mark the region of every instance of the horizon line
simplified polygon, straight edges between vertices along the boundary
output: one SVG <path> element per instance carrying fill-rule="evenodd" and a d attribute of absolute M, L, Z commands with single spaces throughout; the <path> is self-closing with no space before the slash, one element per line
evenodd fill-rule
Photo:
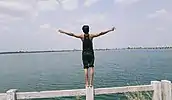
<path fill-rule="evenodd" d="M 0 50 L 0 54 L 16 53 L 34 53 L 49 52 L 62 52 L 77 51 L 82 51 L 82 49 L 60 49 L 56 50 L 25 50 L 11 51 L 5 51 L 1 52 Z M 134 49 L 172 49 L 172 46 L 160 46 L 158 47 L 132 47 L 118 48 L 98 48 L 94 49 L 95 51 L 110 50 L 119 50 Z"/>

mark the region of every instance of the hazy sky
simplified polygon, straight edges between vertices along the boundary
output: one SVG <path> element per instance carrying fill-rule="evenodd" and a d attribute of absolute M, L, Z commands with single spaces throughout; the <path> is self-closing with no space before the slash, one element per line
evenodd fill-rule
<path fill-rule="evenodd" d="M 103 31 L 115 26 L 117 30 L 101 37 L 94 39 L 94 48 L 118 48 L 132 46 L 171 46 L 172 42 L 172 0 L 61 0 L 60 4 L 57 0 L 0 0 L 0 51 L 8 51 L 31 50 L 38 50 L 75 49 L 81 49 L 83 43 L 78 39 L 62 34 L 55 32 L 54 28 L 60 29 L 73 32 L 77 34 L 82 33 L 81 28 L 83 24 L 89 24 L 91 28 L 91 33 L 95 33 Z"/>

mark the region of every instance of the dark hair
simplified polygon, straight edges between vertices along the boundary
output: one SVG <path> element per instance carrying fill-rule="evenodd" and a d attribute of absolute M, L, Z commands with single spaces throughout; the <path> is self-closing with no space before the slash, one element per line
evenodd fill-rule
<path fill-rule="evenodd" d="M 89 32 L 89 26 L 88 25 L 84 25 L 82 28 L 82 31 L 86 34 L 90 33 Z"/>

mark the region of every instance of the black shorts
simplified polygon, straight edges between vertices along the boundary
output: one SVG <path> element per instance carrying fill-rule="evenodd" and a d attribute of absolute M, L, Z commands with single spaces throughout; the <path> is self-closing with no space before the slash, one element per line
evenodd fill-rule
<path fill-rule="evenodd" d="M 94 53 L 92 52 L 83 52 L 82 54 L 82 58 L 84 67 L 85 70 L 85 68 L 94 67 Z"/>

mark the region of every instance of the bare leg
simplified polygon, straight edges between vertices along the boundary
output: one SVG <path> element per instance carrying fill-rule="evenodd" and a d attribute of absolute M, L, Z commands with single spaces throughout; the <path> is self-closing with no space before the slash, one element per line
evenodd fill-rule
<path fill-rule="evenodd" d="M 94 67 L 90 67 L 90 75 L 91 73 L 90 78 L 90 86 L 93 86 L 94 74 Z"/>
<path fill-rule="evenodd" d="M 85 73 L 85 87 L 89 86 L 88 85 L 88 69 L 86 68 L 84 69 Z"/>

